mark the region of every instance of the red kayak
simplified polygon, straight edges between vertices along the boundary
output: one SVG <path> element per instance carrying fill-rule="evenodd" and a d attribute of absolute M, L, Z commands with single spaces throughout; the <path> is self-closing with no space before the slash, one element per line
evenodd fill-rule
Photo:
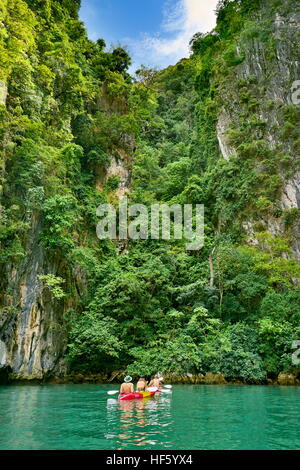
<path fill-rule="evenodd" d="M 149 392 L 138 392 L 126 394 L 120 394 L 118 398 L 118 400 L 128 400 L 139 399 L 148 398 L 153 396 L 157 393 L 159 393 L 159 390 L 155 391 Z"/>

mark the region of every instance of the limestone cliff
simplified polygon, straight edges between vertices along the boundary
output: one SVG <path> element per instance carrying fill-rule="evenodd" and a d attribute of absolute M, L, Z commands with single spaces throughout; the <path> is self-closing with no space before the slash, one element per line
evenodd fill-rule
<path fill-rule="evenodd" d="M 112 142 L 111 129 L 126 111 L 126 98 L 114 99 L 103 92 L 111 80 L 119 80 L 125 88 L 128 77 L 125 71 L 129 57 L 121 47 L 109 54 L 103 51 L 105 44 L 103 40 L 94 43 L 88 40 L 85 29 L 77 17 L 80 2 L 58 1 L 5 0 L 0 7 L 0 108 L 1 130 L 0 169 L 0 369 L 15 379 L 42 379 L 66 374 L 67 366 L 64 357 L 67 345 L 66 315 L 79 313 L 86 292 L 87 278 L 84 264 L 93 249 L 99 250 L 96 234 L 96 210 L 109 179 L 114 178 L 113 196 L 123 195 L 129 187 L 134 140 L 128 131 L 116 142 Z M 63 283 L 63 294 L 59 299 L 54 295 L 52 287 L 42 280 L 41 275 Z M 75 126 L 77 117 L 82 117 L 89 125 L 80 142 L 82 126 Z M 78 189 L 84 171 L 88 182 Z M 100 129 L 101 125 L 106 125 L 106 138 Z"/>
<path fill-rule="evenodd" d="M 300 53 L 299 46 L 300 12 L 299 5 L 288 1 L 279 3 L 272 9 L 269 1 L 263 1 L 259 10 L 249 16 L 249 22 L 242 31 L 236 41 L 235 52 L 236 58 L 241 58 L 241 63 L 233 67 L 229 75 L 219 86 L 219 98 L 220 110 L 218 114 L 217 133 L 220 149 L 224 158 L 228 160 L 237 154 L 237 149 L 248 137 L 245 133 L 246 124 L 254 139 L 264 141 L 272 153 L 274 160 L 284 154 L 289 166 L 289 171 L 279 170 L 280 188 L 272 203 L 276 206 L 276 216 L 272 214 L 271 208 L 262 216 L 253 216 L 250 211 L 244 225 L 251 238 L 255 231 L 254 223 L 261 222 L 265 229 L 276 235 L 285 232 L 284 214 L 300 209 L 300 179 L 298 155 L 299 151 L 300 121 L 299 104 L 293 99 L 300 74 Z M 295 256 L 300 260 L 299 224 L 296 219 L 292 232 L 292 248 Z M 239 130 L 241 139 L 235 139 Z"/>

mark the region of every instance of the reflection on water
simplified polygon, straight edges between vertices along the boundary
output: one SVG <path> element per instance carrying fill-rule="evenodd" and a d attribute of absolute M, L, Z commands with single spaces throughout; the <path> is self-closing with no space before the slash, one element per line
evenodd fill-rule
<path fill-rule="evenodd" d="M 121 450 L 126 448 L 130 445 L 138 448 L 140 447 L 149 448 L 150 446 L 161 445 L 168 447 L 171 443 L 168 438 L 165 428 L 172 424 L 171 411 L 170 412 L 171 401 L 170 397 L 158 396 L 139 400 L 125 400 L 119 401 L 115 399 L 107 399 L 107 427 L 108 431 L 105 437 L 114 441 L 116 445 L 116 449 Z M 116 429 L 115 433 L 110 432 L 111 429 Z"/>

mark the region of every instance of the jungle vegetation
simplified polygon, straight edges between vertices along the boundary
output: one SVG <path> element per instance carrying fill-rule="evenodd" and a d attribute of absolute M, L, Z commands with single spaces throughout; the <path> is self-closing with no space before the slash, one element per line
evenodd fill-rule
<path fill-rule="evenodd" d="M 66 356 L 70 370 L 84 373 L 123 370 L 131 374 L 163 372 L 186 373 L 222 373 L 226 378 L 258 383 L 283 371 L 295 371 L 291 358 L 293 340 L 300 339 L 300 267 L 291 250 L 291 232 L 300 217 L 297 209 L 279 215 L 285 217 L 285 230 L 276 237 L 257 222 L 255 226 L 256 243 L 249 243 L 244 223 L 251 218 L 257 221 L 269 214 L 274 215 L 284 176 L 292 173 L 299 157 L 299 109 L 291 105 L 283 110 L 285 119 L 281 137 L 295 143 L 293 157 L 279 149 L 275 156 L 264 139 L 264 124 L 258 117 L 259 95 L 253 96 L 251 79 L 236 82 L 244 109 L 228 136 L 237 152 L 226 161 L 220 153 L 216 130 L 220 99 L 219 88 L 236 67 L 245 60 L 244 51 L 236 52 L 236 39 L 260 36 L 272 55 L 272 37 L 267 19 L 257 22 L 252 18 L 261 7 L 260 0 L 223 1 L 219 3 L 216 30 L 209 34 L 198 33 L 191 40 L 191 56 L 164 70 L 150 70 L 142 66 L 133 78 L 128 72 L 131 61 L 126 48 L 118 47 L 108 52 L 104 40 L 91 41 L 78 17 L 79 0 L 2 0 L 0 7 L 0 78 L 8 87 L 7 102 L 0 105 L 1 175 L 0 264 L 18 266 L 26 256 L 27 241 L 37 220 L 39 242 L 49 259 L 59 259 L 61 268 L 56 274 L 45 272 L 40 281 L 51 291 L 53 301 L 67 305 L 63 327 L 67 338 Z M 188 252 L 183 241 L 129 240 L 124 250 L 116 241 L 99 241 L 96 235 L 96 207 L 105 202 L 117 204 L 118 176 L 105 177 L 113 155 L 122 151 L 133 173 L 127 193 L 130 201 L 150 205 L 156 203 L 205 204 L 205 246 L 197 252 Z M 83 287 L 78 290 L 73 275 L 75 268 L 79 269 Z M 278 2 L 271 0 L 268 7 L 271 12 L 278 7 Z"/>

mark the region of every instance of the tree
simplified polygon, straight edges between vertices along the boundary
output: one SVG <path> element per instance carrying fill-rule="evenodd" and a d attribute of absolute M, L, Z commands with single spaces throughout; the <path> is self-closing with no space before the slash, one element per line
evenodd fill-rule
<path fill-rule="evenodd" d="M 115 49 L 114 49 L 111 55 L 111 64 L 112 64 L 111 68 L 112 70 L 121 74 L 124 74 L 132 63 L 130 56 L 124 48 L 119 47 Z"/>
<path fill-rule="evenodd" d="M 100 314 L 95 314 L 91 312 L 87 312 L 82 315 L 71 320 L 72 329 L 69 336 L 68 355 L 69 360 L 74 367 L 79 367 L 79 369 L 86 368 L 90 371 L 97 371 L 106 369 L 111 359 L 118 358 L 123 343 L 117 338 L 116 331 L 117 322 L 109 318 L 107 318 Z"/>

